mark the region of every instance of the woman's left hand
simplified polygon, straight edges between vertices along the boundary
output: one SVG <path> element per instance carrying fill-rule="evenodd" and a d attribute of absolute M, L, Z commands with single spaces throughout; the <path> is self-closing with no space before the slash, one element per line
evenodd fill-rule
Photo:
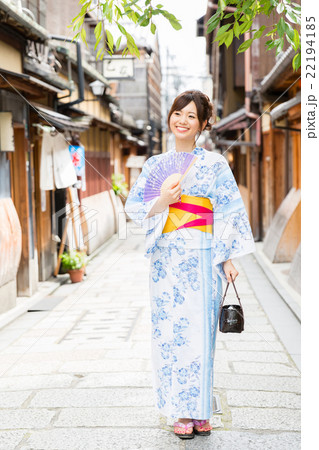
<path fill-rule="evenodd" d="M 239 273 L 234 266 L 230 260 L 223 262 L 223 269 L 224 271 L 228 282 L 232 282 L 232 280 L 234 281 L 239 274 Z M 232 275 L 232 279 L 231 277 Z"/>

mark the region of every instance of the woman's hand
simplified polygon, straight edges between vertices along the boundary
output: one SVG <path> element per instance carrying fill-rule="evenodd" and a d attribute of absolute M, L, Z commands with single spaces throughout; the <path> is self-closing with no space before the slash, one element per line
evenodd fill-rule
<path fill-rule="evenodd" d="M 224 271 L 228 282 L 230 282 L 234 281 L 239 274 L 239 273 L 234 266 L 230 260 L 223 262 L 223 269 Z M 232 275 L 232 279 L 231 278 Z"/>
<path fill-rule="evenodd" d="M 161 193 L 160 199 L 161 203 L 167 206 L 180 200 L 182 190 L 181 186 L 179 182 L 178 182 L 171 185 Z"/>
<path fill-rule="evenodd" d="M 181 186 L 179 182 L 170 185 L 167 189 L 163 189 L 163 190 L 160 196 L 157 201 L 153 206 L 146 218 L 149 218 L 164 211 L 169 205 L 176 202 L 180 200 L 181 192 L 182 191 Z"/>

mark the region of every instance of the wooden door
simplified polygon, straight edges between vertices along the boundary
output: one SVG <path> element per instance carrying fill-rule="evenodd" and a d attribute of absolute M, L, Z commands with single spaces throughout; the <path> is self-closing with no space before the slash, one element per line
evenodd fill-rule
<path fill-rule="evenodd" d="M 30 216 L 29 193 L 29 187 L 28 172 L 30 167 L 27 156 L 28 144 L 23 126 L 15 125 L 14 128 L 14 136 L 15 150 L 12 155 L 12 188 L 13 200 L 20 222 L 22 233 L 22 246 L 21 257 L 17 277 L 17 292 L 18 296 L 26 296 L 30 295 L 30 288 L 31 284 L 30 273 L 30 250 L 32 250 L 31 233 L 30 226 L 32 218 Z"/>
<path fill-rule="evenodd" d="M 41 191 L 40 186 L 40 170 L 41 152 L 42 138 L 34 133 L 32 139 L 34 146 L 35 186 L 35 205 L 36 227 L 37 242 L 39 265 L 39 271 L 38 275 L 40 281 L 46 281 L 53 273 L 55 260 L 54 249 L 56 245 L 52 240 L 52 234 L 56 234 L 52 229 L 51 218 L 51 214 L 53 214 L 50 191 Z"/>

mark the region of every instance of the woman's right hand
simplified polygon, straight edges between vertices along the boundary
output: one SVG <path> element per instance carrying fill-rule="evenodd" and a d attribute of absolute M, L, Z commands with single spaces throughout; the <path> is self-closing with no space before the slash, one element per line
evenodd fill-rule
<path fill-rule="evenodd" d="M 180 200 L 182 190 L 179 180 L 178 182 L 171 185 L 166 189 L 164 189 L 160 196 L 161 203 L 167 206 Z"/>
<path fill-rule="evenodd" d="M 153 206 L 151 210 L 148 214 L 146 218 L 149 218 L 164 211 L 170 204 L 175 203 L 180 200 L 181 192 L 182 191 L 181 186 L 179 180 L 176 184 L 176 182 L 172 184 L 167 188 L 163 188 L 160 196 L 156 202 Z"/>

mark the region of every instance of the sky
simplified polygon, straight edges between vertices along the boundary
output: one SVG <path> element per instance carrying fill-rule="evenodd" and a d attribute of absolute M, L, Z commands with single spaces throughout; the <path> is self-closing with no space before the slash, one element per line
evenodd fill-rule
<path fill-rule="evenodd" d="M 166 73 L 167 59 L 167 49 L 175 58 L 170 58 L 169 65 L 179 67 L 178 71 L 182 76 L 183 90 L 190 88 L 201 88 L 202 83 L 201 79 L 192 79 L 187 76 L 192 75 L 206 75 L 205 37 L 196 37 L 196 26 L 197 20 L 205 14 L 207 7 L 207 0 L 161 0 L 160 2 L 166 10 L 174 14 L 176 18 L 180 20 L 183 28 L 178 31 L 174 30 L 167 20 L 159 16 L 155 17 L 158 29 L 162 69 Z"/>
<path fill-rule="evenodd" d="M 162 74 L 162 83 L 161 87 L 162 95 L 162 115 L 163 119 L 162 123 L 163 129 L 166 129 L 166 118 L 171 105 L 175 97 L 180 93 L 189 89 L 197 89 L 202 90 L 210 96 L 212 92 L 211 86 L 208 82 L 204 85 L 204 79 L 199 77 L 206 76 L 206 46 L 205 37 L 196 37 L 197 20 L 206 13 L 207 5 L 207 0 L 161 0 L 160 2 L 167 11 L 173 14 L 179 19 L 182 26 L 182 30 L 176 31 L 164 17 L 156 16 L 155 22 L 157 27 L 160 51 Z M 168 58 L 167 53 L 171 56 Z"/>

